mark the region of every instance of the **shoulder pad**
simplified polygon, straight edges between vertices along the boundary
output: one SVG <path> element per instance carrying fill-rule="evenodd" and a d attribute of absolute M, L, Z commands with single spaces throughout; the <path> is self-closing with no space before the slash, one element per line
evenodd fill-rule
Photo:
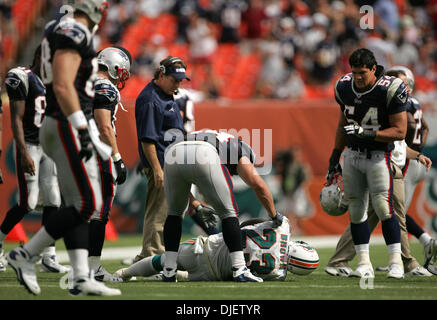
<path fill-rule="evenodd" d="M 96 81 L 95 86 L 95 94 L 101 97 L 105 97 L 107 101 L 111 103 L 116 101 L 119 97 L 119 92 L 117 88 L 107 79 L 100 79 Z"/>
<path fill-rule="evenodd" d="M 404 104 L 407 102 L 408 96 L 408 91 L 406 86 L 403 81 L 399 78 L 394 78 L 392 82 L 389 86 L 387 92 L 387 107 L 393 99 L 394 98 L 399 102 Z"/>
<path fill-rule="evenodd" d="M 83 44 L 84 42 L 89 45 L 92 37 L 90 31 L 83 25 L 77 22 L 71 18 L 62 19 L 54 29 L 54 32 L 58 35 L 60 35 L 70 39 L 77 45 Z"/>
<path fill-rule="evenodd" d="M 412 97 L 410 97 L 411 101 L 414 105 L 417 105 L 415 106 L 420 108 L 420 104 L 418 100 L 416 98 Z"/>
<path fill-rule="evenodd" d="M 15 90 L 21 85 L 24 87 L 26 96 L 29 88 L 29 85 L 28 72 L 24 71 L 27 69 L 17 67 L 10 70 L 9 71 L 6 76 L 5 80 L 5 84 L 12 89 Z"/>
<path fill-rule="evenodd" d="M 346 87 L 346 86 L 350 87 L 351 85 L 352 79 L 353 81 L 352 73 L 348 73 L 340 77 L 337 81 L 334 88 L 336 98 L 342 103 L 343 103 L 340 97 L 339 91 L 340 91 Z"/>

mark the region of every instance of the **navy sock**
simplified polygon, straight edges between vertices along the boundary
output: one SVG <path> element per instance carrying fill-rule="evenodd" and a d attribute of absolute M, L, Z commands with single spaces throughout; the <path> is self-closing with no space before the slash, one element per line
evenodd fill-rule
<path fill-rule="evenodd" d="M 419 239 L 422 234 L 426 232 L 416 223 L 416 222 L 412 217 L 407 214 L 406 217 L 406 225 L 407 231 L 418 239 Z"/>
<path fill-rule="evenodd" d="M 226 218 L 222 220 L 222 229 L 224 241 L 228 248 L 230 252 L 241 251 L 243 250 L 242 245 L 242 237 L 241 230 L 239 224 L 238 218 L 234 217 L 229 217 L 231 218 Z"/>
<path fill-rule="evenodd" d="M 168 215 L 164 225 L 164 245 L 166 251 L 170 251 L 177 252 L 179 248 L 179 245 L 181 237 L 182 229 L 182 216 Z"/>
<path fill-rule="evenodd" d="M 64 242 L 67 249 L 67 250 L 82 249 L 88 249 L 89 228 L 89 224 L 87 221 L 83 221 L 83 222 L 76 226 L 68 230 L 64 236 Z"/>
<path fill-rule="evenodd" d="M 5 218 L 2 223 L 0 227 L 1 232 L 5 234 L 9 234 L 9 233 L 14 227 L 16 225 L 20 222 L 28 211 L 18 205 L 16 205 L 7 212 Z"/>
<path fill-rule="evenodd" d="M 88 246 L 89 256 L 101 256 L 102 250 L 104 243 L 105 238 L 106 222 L 98 220 L 91 220 L 89 224 L 89 244 Z"/>
<path fill-rule="evenodd" d="M 382 230 L 383 236 L 387 245 L 393 244 L 396 243 L 400 243 L 400 229 L 398 220 L 394 214 L 390 219 L 385 220 L 381 222 L 382 226 Z"/>
<path fill-rule="evenodd" d="M 43 227 L 45 224 L 49 219 L 52 214 L 53 213 L 57 211 L 58 209 L 57 207 L 49 206 L 45 206 L 47 207 L 43 207 L 42 222 Z M 50 246 L 55 246 L 55 245 L 54 241 Z"/>
<path fill-rule="evenodd" d="M 355 245 L 368 244 L 370 239 L 370 230 L 369 225 L 367 219 L 364 222 L 356 224 L 355 223 L 351 223 L 350 225 L 352 237 L 354 244 Z"/>

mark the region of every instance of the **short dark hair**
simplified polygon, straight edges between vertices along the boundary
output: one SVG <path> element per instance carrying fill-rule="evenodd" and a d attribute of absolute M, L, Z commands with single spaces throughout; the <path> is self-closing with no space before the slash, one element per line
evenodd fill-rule
<path fill-rule="evenodd" d="M 378 64 L 377 63 L 377 62 L 373 53 L 373 52 L 365 48 L 361 48 L 354 51 L 349 58 L 349 63 L 351 67 L 365 67 L 369 69 L 371 69 Z"/>

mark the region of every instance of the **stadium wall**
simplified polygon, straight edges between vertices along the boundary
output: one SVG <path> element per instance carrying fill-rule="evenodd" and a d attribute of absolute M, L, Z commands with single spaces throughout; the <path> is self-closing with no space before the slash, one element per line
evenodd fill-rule
<path fill-rule="evenodd" d="M 272 148 L 273 154 L 282 149 L 287 149 L 296 145 L 301 147 L 304 161 L 310 165 L 313 175 L 306 192 L 312 209 L 306 217 L 297 219 L 290 217 L 302 235 L 318 235 L 341 234 L 348 223 L 348 216 L 330 217 L 321 210 L 318 199 L 320 191 L 323 186 L 329 157 L 332 149 L 339 110 L 334 102 L 325 100 L 299 101 L 273 101 L 269 100 L 231 101 L 220 101 L 206 101 L 197 103 L 195 108 L 196 130 L 203 129 L 250 130 L 255 129 L 272 130 Z M 127 182 L 119 187 L 110 218 L 119 232 L 141 232 L 144 212 L 145 192 L 147 183 L 144 178 L 136 173 L 136 167 L 139 161 L 137 147 L 134 101 L 124 103 L 127 112 L 119 111 L 117 115 L 117 138 L 120 151 L 129 170 Z M 4 102 L 3 125 L 3 156 L 0 164 L 3 174 L 4 184 L 0 186 L 0 222 L 7 211 L 16 202 L 18 197 L 12 141 L 12 134 L 10 129 L 10 117 L 8 105 Z M 437 178 L 433 167 L 430 179 L 418 185 L 409 213 L 423 226 L 430 230 L 434 221 L 437 204 L 437 193 L 433 187 Z M 241 210 L 253 217 L 262 215 L 260 207 L 253 204 L 257 202 L 255 195 L 243 188 L 236 191 L 236 198 Z M 38 213 L 31 213 L 24 219 L 23 226 L 27 232 L 33 233 L 40 227 L 40 218 Z M 184 232 L 190 232 L 192 225 L 191 218 L 184 221 Z M 261 138 L 261 150 L 265 147 Z M 376 232 L 381 233 L 380 226 Z M 431 147 L 431 151 L 437 148 Z M 433 160 L 437 165 L 437 159 Z"/>

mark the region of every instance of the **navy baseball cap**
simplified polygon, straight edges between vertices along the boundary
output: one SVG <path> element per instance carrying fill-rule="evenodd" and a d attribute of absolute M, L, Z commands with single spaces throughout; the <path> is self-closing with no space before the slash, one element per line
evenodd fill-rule
<path fill-rule="evenodd" d="M 186 67 L 173 65 L 168 68 L 168 72 L 166 72 L 166 75 L 169 75 L 173 77 L 178 80 L 181 80 L 186 79 L 190 82 L 190 78 L 185 74 L 186 70 L 185 68 Z"/>

